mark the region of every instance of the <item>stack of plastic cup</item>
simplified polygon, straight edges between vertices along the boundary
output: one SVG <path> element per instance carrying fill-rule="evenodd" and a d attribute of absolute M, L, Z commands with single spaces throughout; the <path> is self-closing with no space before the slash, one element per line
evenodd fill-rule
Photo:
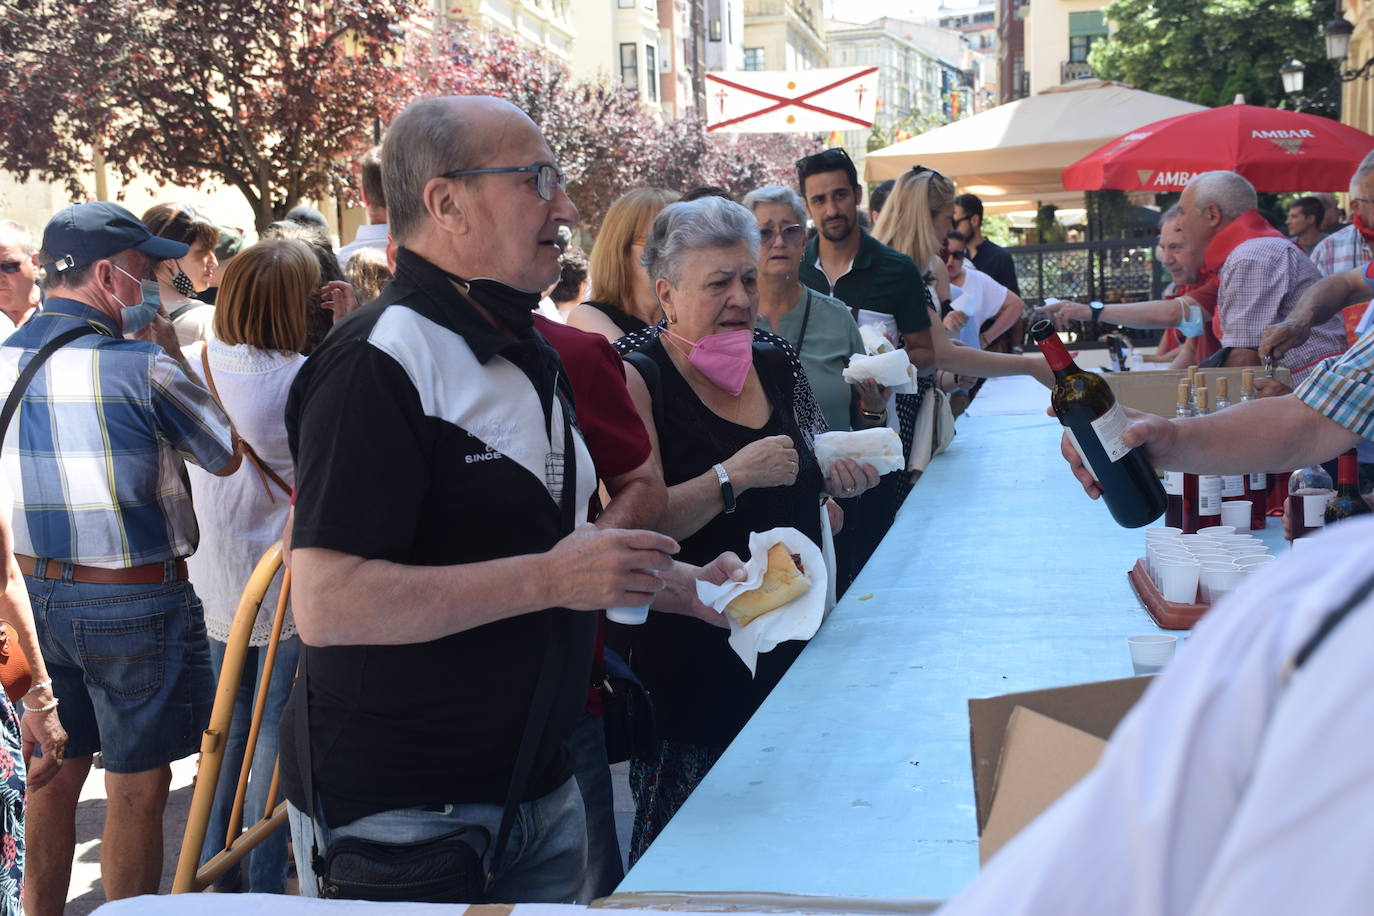
<path fill-rule="evenodd" d="M 1233 527 L 1235 532 L 1248 532 L 1250 528 L 1252 502 L 1248 500 L 1234 500 L 1221 503 L 1221 521 L 1223 525 Z"/>

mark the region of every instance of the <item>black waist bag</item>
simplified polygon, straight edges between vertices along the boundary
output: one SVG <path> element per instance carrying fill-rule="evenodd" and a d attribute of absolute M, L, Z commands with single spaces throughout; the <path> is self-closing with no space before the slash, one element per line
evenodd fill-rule
<path fill-rule="evenodd" d="M 653 759 L 656 741 L 653 704 L 649 692 L 621 656 L 607 646 L 604 652 L 604 678 L 601 686 L 603 701 L 603 722 L 608 762 L 614 764 L 633 758 L 645 760 Z"/>
<path fill-rule="evenodd" d="M 316 863 L 320 897 L 331 899 L 348 899 L 388 902 L 461 903 L 479 900 L 485 892 L 486 878 L 483 856 L 490 845 L 490 835 L 484 827 L 469 826 L 441 836 L 409 844 L 383 843 L 352 837 L 335 840 Z"/>

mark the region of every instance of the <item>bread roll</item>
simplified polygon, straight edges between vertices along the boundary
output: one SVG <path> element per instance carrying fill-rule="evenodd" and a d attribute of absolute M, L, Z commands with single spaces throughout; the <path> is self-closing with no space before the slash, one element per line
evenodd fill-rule
<path fill-rule="evenodd" d="M 811 588 L 812 582 L 784 544 L 780 542 L 771 547 L 767 554 L 767 567 L 760 586 L 737 596 L 727 605 L 726 610 L 741 626 L 746 626 L 759 616 L 775 610 L 803 594 Z"/>

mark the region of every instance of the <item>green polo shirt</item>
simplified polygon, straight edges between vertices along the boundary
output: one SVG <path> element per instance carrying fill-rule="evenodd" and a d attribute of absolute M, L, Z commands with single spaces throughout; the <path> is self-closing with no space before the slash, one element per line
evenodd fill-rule
<path fill-rule="evenodd" d="M 891 315 L 901 333 L 919 332 L 930 327 L 929 293 L 920 270 L 909 257 L 879 242 L 861 229 L 862 235 L 860 246 L 850 270 L 840 278 L 832 289 L 825 274 L 818 266 L 818 238 L 813 238 L 807 245 L 800 267 L 799 278 L 806 286 L 839 299 L 852 310 L 866 310 Z"/>
<path fill-rule="evenodd" d="M 864 354 L 864 344 L 857 325 L 843 302 L 805 287 L 797 304 L 780 318 L 775 332 L 792 344 L 797 353 L 813 392 L 830 429 L 834 431 L 847 431 L 851 429 L 850 409 L 853 389 L 841 376 L 852 354 Z M 760 326 L 768 326 L 768 320 L 760 314 Z"/>

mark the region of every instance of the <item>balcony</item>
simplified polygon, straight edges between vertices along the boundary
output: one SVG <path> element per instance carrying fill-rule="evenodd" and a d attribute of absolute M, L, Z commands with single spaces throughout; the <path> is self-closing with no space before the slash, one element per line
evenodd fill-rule
<path fill-rule="evenodd" d="M 1067 83 L 1073 80 L 1081 78 L 1094 76 L 1091 66 L 1087 61 L 1066 61 L 1061 63 L 1061 83 Z"/>

